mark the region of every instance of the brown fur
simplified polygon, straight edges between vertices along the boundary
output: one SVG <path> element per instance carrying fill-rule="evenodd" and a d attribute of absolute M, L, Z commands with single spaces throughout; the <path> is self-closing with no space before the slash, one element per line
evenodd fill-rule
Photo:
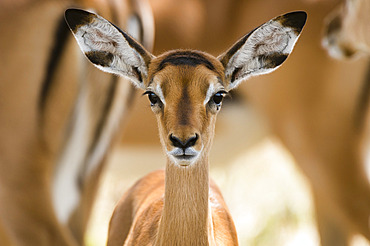
<path fill-rule="evenodd" d="M 43 111 L 38 110 L 43 79 L 54 40 L 54 34 L 59 22 L 64 20 L 63 15 L 66 8 L 71 5 L 95 9 L 107 16 L 115 16 L 114 11 L 119 11 L 120 15 L 115 21 L 124 27 L 131 10 L 140 17 L 144 11 L 136 6 L 145 4 L 145 1 L 138 4 L 133 1 L 97 1 L 93 0 L 79 1 L 33 1 L 22 1 L 12 4 L 0 3 L 0 30 L 2 34 L 0 40 L 0 50 L 3 58 L 0 62 L 0 136 L 0 221 L 4 230 L 0 230 L 0 245 L 7 245 L 11 243 L 17 245 L 75 245 L 83 243 L 84 235 L 98 185 L 98 181 L 103 169 L 105 161 L 105 157 L 89 175 L 84 173 L 85 163 L 80 163 L 81 175 L 78 180 L 74 180 L 79 186 L 81 197 L 67 224 L 62 224 L 56 217 L 52 201 L 51 187 L 54 179 L 58 161 L 64 150 L 73 128 L 73 115 L 80 92 L 85 91 L 88 95 L 85 102 L 89 105 L 87 114 L 92 127 L 87 137 L 92 144 L 99 129 L 105 129 L 107 122 L 101 120 L 107 110 L 110 115 L 117 107 L 119 114 L 126 113 L 126 101 L 130 98 L 131 84 L 121 81 L 113 94 L 108 92 L 112 89 L 112 76 L 98 71 L 89 64 L 81 62 L 80 54 L 70 34 L 53 75 L 52 84 L 45 101 L 45 107 Z M 147 15 L 143 24 L 147 25 L 150 20 Z M 106 109 L 107 101 L 111 101 L 110 107 Z M 117 126 L 122 124 L 119 116 Z M 112 135 L 109 144 L 115 141 Z M 147 38 L 146 44 L 152 42 Z"/>
<path fill-rule="evenodd" d="M 279 66 L 283 61 L 271 67 L 271 62 L 259 61 L 257 55 L 268 56 L 276 52 L 290 54 L 299 36 L 297 29 L 302 30 L 307 16 L 305 12 L 293 12 L 285 15 L 289 19 L 283 22 L 289 26 L 282 26 L 278 17 L 258 28 L 248 41 L 244 37 L 225 53 L 217 58 L 203 52 L 187 50 L 174 50 L 153 58 L 148 66 L 131 62 L 132 59 L 143 61 L 143 57 L 137 57 L 136 48 L 142 49 L 139 45 L 130 45 L 125 34 L 118 39 L 114 25 L 98 29 L 104 32 L 104 42 L 109 43 L 116 40 L 122 43 L 122 48 L 113 51 L 116 61 L 107 68 L 97 67 L 129 78 L 136 85 L 147 91 L 143 94 L 148 94 L 152 110 L 157 118 L 160 138 L 167 157 L 165 176 L 158 171 L 144 178 L 137 184 L 141 189 L 137 192 L 132 190 L 127 193 L 113 214 L 108 237 L 108 244 L 141 245 L 238 245 L 236 230 L 218 188 L 209 185 L 209 154 L 213 139 L 217 114 L 221 105 L 221 95 L 234 88 L 237 81 L 232 81 L 225 73 L 232 73 L 235 69 L 244 68 L 241 72 L 244 79 L 248 76 L 271 72 Z M 87 50 L 110 51 L 111 47 L 95 45 L 96 36 L 85 38 L 82 32 L 76 31 L 76 40 L 87 45 L 79 45 L 83 53 Z M 142 200 L 141 193 L 151 195 L 153 186 L 164 181 L 164 187 L 152 197 Z M 138 65 L 141 71 L 145 71 L 143 81 L 138 81 L 129 68 Z M 99 16 L 95 16 L 96 25 L 110 25 Z M 84 18 L 87 12 L 79 10 L 71 10 L 75 14 Z M 273 31 L 272 27 L 278 26 L 279 31 Z M 133 218 L 128 221 L 120 221 L 129 217 Z M 264 45 L 262 51 L 256 45 Z M 88 25 L 82 28 L 90 29 Z M 69 17 L 66 11 L 67 22 Z M 93 32 L 97 29 L 92 26 Z M 142 181 L 145 185 L 139 186 Z M 239 44 L 245 42 L 244 46 Z M 94 63 L 99 65 L 100 61 Z"/>
<path fill-rule="evenodd" d="M 337 49 L 336 54 L 337 57 L 351 57 L 356 54 L 361 53 L 370 54 L 370 18 L 369 14 L 370 10 L 370 2 L 366 0 L 347 0 L 340 4 L 328 17 L 326 21 L 325 37 L 325 43 L 328 50 Z"/>
<path fill-rule="evenodd" d="M 336 61 L 328 57 L 321 45 L 324 24 L 324 20 L 340 1 L 293 1 L 289 0 L 245 1 L 234 0 L 212 1 L 190 1 L 184 2 L 161 0 L 153 0 L 152 4 L 156 23 L 156 33 L 155 52 L 182 47 L 205 50 L 215 55 L 223 51 L 226 43 L 231 44 L 234 40 L 261 23 L 266 18 L 295 9 L 307 10 L 309 16 L 304 35 L 300 38 L 300 45 L 295 50 L 295 55 L 288 60 L 281 69 L 267 76 L 254 78 L 238 87 L 238 92 L 244 107 L 253 108 L 263 116 L 263 122 L 269 126 L 268 132 L 264 133 L 278 138 L 293 156 L 299 169 L 311 185 L 322 245 L 347 245 L 352 233 L 362 233 L 369 238 L 369 226 L 364 219 L 370 215 L 370 192 L 368 180 L 365 173 L 362 152 L 364 146 L 362 140 L 365 135 L 358 137 L 358 132 L 353 129 L 354 110 L 368 66 L 364 58 L 351 63 Z M 235 138 L 242 136 L 246 138 L 254 131 L 246 121 L 240 124 L 240 128 L 227 131 L 227 127 L 240 118 L 224 118 L 222 124 L 218 124 L 218 134 L 220 138 L 214 139 L 220 153 L 214 152 L 213 159 L 222 159 L 226 163 L 247 150 L 254 142 L 236 142 Z M 142 101 L 134 110 L 122 144 L 134 144 L 138 147 L 157 143 L 157 129 L 144 126 L 156 124 L 147 109 L 146 102 Z M 227 136 L 219 141 L 226 130 Z M 136 127 L 140 127 L 140 132 L 133 131 Z M 253 114 L 249 117 L 258 117 Z M 366 17 L 358 20 L 366 20 Z"/>
<path fill-rule="evenodd" d="M 219 190 L 215 184 L 209 185 L 208 168 L 208 154 L 213 138 L 216 113 L 208 109 L 208 105 L 203 105 L 210 81 L 214 81 L 224 83 L 223 67 L 219 61 L 213 57 L 202 52 L 188 51 L 188 54 L 193 52 L 201 59 L 205 59 L 213 66 L 214 71 L 202 63 L 196 65 L 182 64 L 169 64 L 162 69 L 157 68 L 170 56 L 178 56 L 185 51 L 173 51 L 155 58 L 151 63 L 147 83 L 148 85 L 150 80 L 154 89 L 158 84 L 162 89 L 166 105 L 160 109 L 152 110 L 156 113 L 162 143 L 165 149 L 171 149 L 171 142 L 168 137 L 172 134 L 182 140 L 186 140 L 195 133 L 200 136 L 194 147 L 197 151 L 204 148 L 199 159 L 187 167 L 181 167 L 168 158 L 165 174 L 161 171 L 154 172 L 141 179 L 129 190 L 116 207 L 111 219 L 107 245 L 160 245 L 238 245 L 236 231 L 232 219 Z"/>

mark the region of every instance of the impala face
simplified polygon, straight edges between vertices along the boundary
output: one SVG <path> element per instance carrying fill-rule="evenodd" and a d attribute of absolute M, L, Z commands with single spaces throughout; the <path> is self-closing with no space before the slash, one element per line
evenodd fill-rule
<path fill-rule="evenodd" d="M 89 60 L 101 70 L 126 77 L 135 85 L 144 90 L 150 101 L 152 109 L 157 118 L 162 145 L 170 160 L 175 164 L 181 166 L 188 166 L 196 162 L 198 158 L 209 152 L 214 132 L 216 114 L 220 109 L 223 97 L 232 89 L 238 86 L 240 82 L 252 76 L 269 73 L 273 71 L 283 63 L 291 52 L 306 21 L 306 12 L 293 12 L 277 17 L 262 25 L 243 37 L 228 50 L 217 58 L 203 52 L 188 50 L 177 50 L 168 52 L 156 57 L 149 53 L 137 42 L 127 34 L 98 15 L 77 9 L 68 9 L 65 14 L 66 20 L 76 39 L 81 49 Z"/>
<path fill-rule="evenodd" d="M 227 94 L 222 64 L 215 58 L 204 53 L 193 51 L 175 51 L 164 54 L 153 60 L 149 72 L 149 78 L 145 93 L 149 98 L 153 112 L 156 114 L 160 131 L 161 141 L 166 153 L 173 162 L 182 166 L 186 166 L 192 163 L 205 152 L 207 153 L 211 143 L 214 130 L 214 125 L 215 117 L 221 106 L 224 95 Z"/>

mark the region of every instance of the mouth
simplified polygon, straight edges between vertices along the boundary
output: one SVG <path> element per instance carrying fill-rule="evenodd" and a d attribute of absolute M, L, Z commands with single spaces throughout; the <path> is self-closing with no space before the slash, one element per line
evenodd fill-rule
<path fill-rule="evenodd" d="M 183 155 L 179 156 L 174 156 L 175 162 L 178 165 L 182 167 L 187 167 L 191 165 L 196 158 L 196 156 L 194 155 Z"/>
<path fill-rule="evenodd" d="M 196 157 L 196 155 L 190 155 L 182 154 L 184 155 L 180 155 L 174 156 L 175 158 L 181 161 L 189 161 Z"/>
<path fill-rule="evenodd" d="M 168 153 L 172 158 L 175 162 L 177 164 L 181 166 L 189 166 L 196 158 L 198 156 L 198 152 L 192 148 L 191 147 L 189 148 L 183 149 L 179 148 L 176 148 L 171 151 L 168 152 Z"/>

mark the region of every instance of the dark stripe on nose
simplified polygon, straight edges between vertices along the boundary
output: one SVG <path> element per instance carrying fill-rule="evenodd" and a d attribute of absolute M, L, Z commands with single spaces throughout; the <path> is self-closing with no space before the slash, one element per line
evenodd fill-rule
<path fill-rule="evenodd" d="M 181 98 L 180 98 L 177 110 L 177 116 L 180 125 L 187 125 L 190 123 L 190 119 L 192 112 L 191 102 L 190 97 L 188 91 L 186 87 L 183 88 L 183 89 Z"/>

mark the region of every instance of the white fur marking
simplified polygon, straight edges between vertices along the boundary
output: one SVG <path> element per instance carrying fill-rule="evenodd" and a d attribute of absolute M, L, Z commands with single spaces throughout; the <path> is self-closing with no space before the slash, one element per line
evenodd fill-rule
<path fill-rule="evenodd" d="M 213 83 L 210 83 L 209 87 L 207 91 L 206 97 L 203 104 L 205 105 L 209 102 L 210 98 L 214 95 L 215 91 Z"/>
<path fill-rule="evenodd" d="M 364 158 L 365 162 L 365 168 L 368 180 L 370 181 L 370 139 L 366 145 L 365 143 L 366 148 L 365 146 L 365 154 Z"/>
<path fill-rule="evenodd" d="M 130 16 L 127 22 L 127 26 L 126 29 L 129 34 L 134 38 L 137 40 L 138 40 L 142 37 L 140 37 L 141 27 L 140 22 L 137 16 L 135 15 L 131 15 L 133 16 Z"/>
<path fill-rule="evenodd" d="M 184 154 L 184 151 L 180 148 L 175 147 L 175 148 L 170 151 L 166 150 L 166 153 L 168 156 L 172 161 L 174 163 L 177 165 L 184 166 L 189 166 L 195 163 L 196 161 L 200 156 L 200 155 L 203 151 L 204 146 L 202 144 L 201 150 L 199 151 L 195 150 L 193 147 L 189 147 L 185 149 L 185 153 L 187 155 L 191 155 L 195 156 L 191 159 L 186 161 L 177 159 L 175 156 L 179 156 L 183 154 Z"/>
<path fill-rule="evenodd" d="M 204 101 L 203 104 L 206 105 L 214 94 L 220 91 L 224 91 L 225 89 L 220 83 L 216 77 L 212 82 L 211 80 L 209 87 L 208 87 L 206 96 Z"/>
<path fill-rule="evenodd" d="M 87 168 L 84 174 L 83 173 L 84 177 L 88 177 L 90 174 L 98 165 L 102 160 L 109 146 L 112 141 L 113 136 L 117 129 L 121 119 L 122 115 L 124 115 L 126 111 L 126 106 L 125 102 L 119 99 L 126 99 L 128 95 L 126 95 L 128 91 L 126 86 L 124 86 L 124 81 L 118 81 L 118 84 L 116 93 L 119 93 L 119 95 L 115 94 L 115 97 L 120 98 L 114 101 L 108 116 L 107 115 L 107 120 L 100 138 L 98 139 L 98 143 L 92 152 L 92 154 L 87 161 Z M 90 108 L 90 112 L 94 110 L 94 108 Z"/>
<path fill-rule="evenodd" d="M 166 104 L 166 102 L 164 98 L 163 92 L 159 84 L 157 84 L 156 89 L 156 94 L 160 99 L 165 106 Z"/>
<path fill-rule="evenodd" d="M 66 147 L 58 163 L 54 181 L 52 189 L 53 189 L 52 196 L 54 206 L 58 220 L 64 224 L 67 224 L 69 218 L 79 201 L 80 195 L 77 183 L 81 165 L 84 161 L 85 156 L 88 146 L 87 129 L 89 128 L 89 124 L 85 101 L 86 93 L 83 93 L 79 99 L 76 106 L 76 120 L 71 137 L 65 144 Z"/>

